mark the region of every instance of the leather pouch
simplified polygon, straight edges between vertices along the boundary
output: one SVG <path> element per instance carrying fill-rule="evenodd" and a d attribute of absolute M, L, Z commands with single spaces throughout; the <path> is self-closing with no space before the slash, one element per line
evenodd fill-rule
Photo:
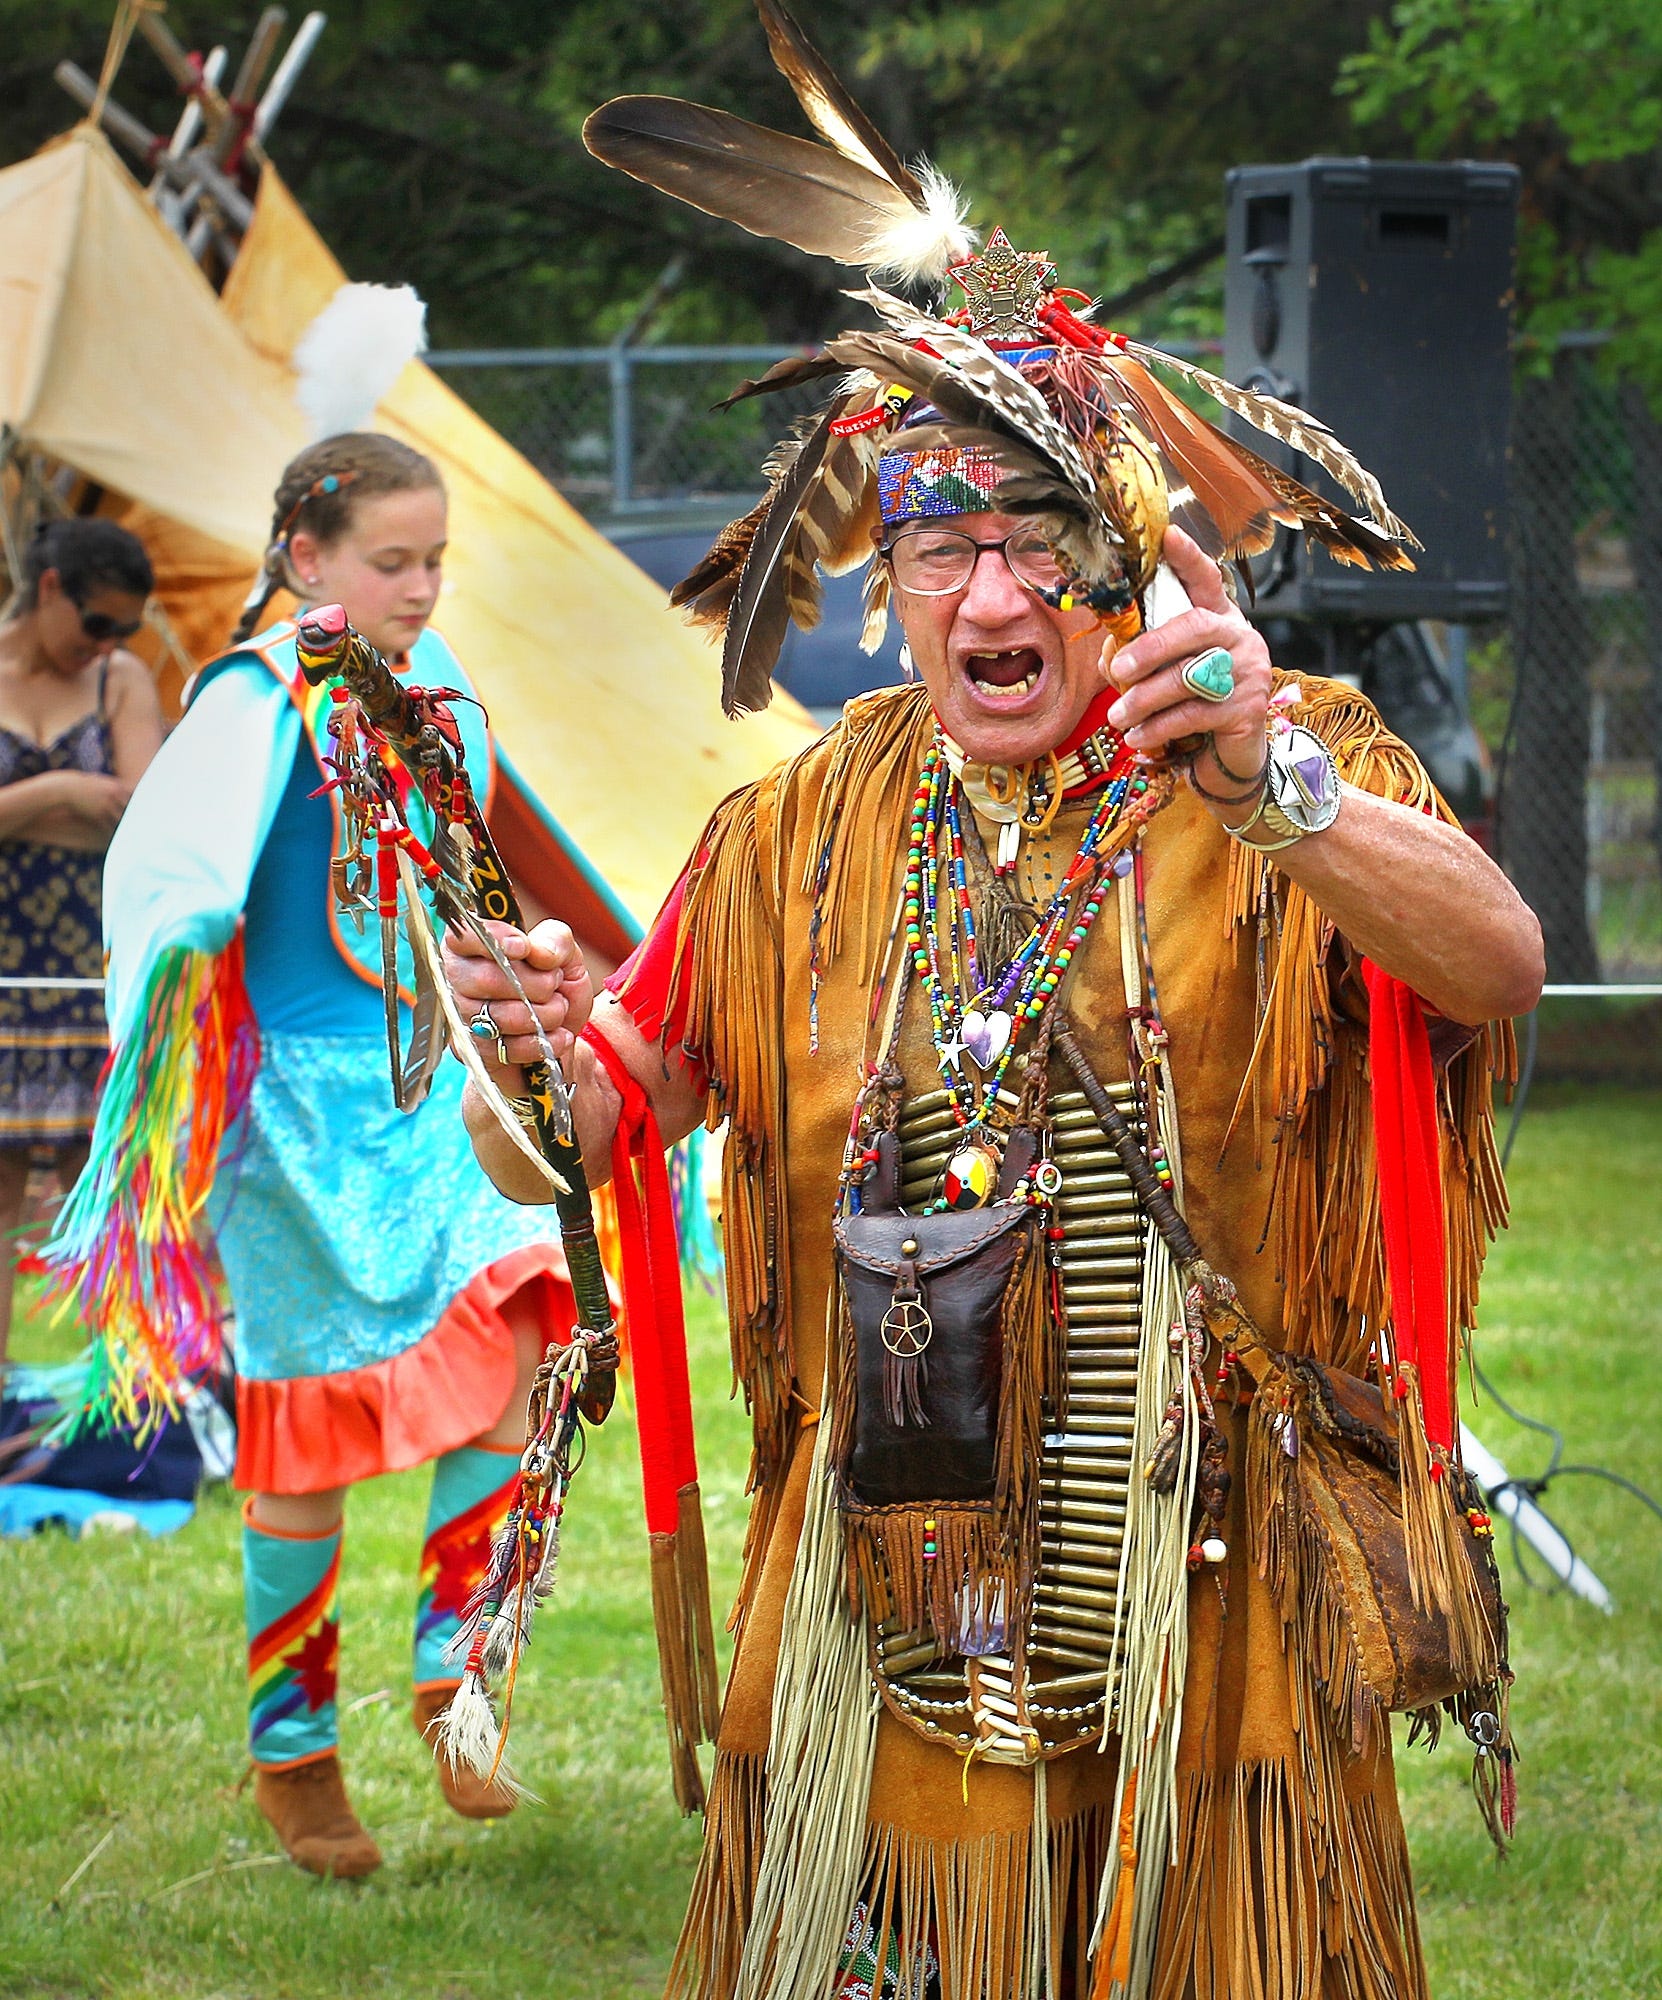
<path fill-rule="evenodd" d="M 1481 1513 L 1479 1495 L 1456 1466 L 1446 1476 L 1462 1484 L 1448 1495 L 1486 1639 L 1478 1659 L 1459 1662 L 1445 1615 L 1415 1600 L 1410 1581 L 1397 1428 L 1376 1385 L 1303 1357 L 1282 1354 L 1273 1361 L 1290 1394 L 1277 1395 L 1272 1373 L 1260 1381 L 1260 1416 L 1270 1409 L 1266 1446 L 1279 1496 L 1270 1503 L 1279 1534 L 1300 1548 L 1301 1616 L 1339 1645 L 1328 1666 L 1332 1678 L 1351 1648 L 1360 1688 L 1380 1707 L 1393 1712 L 1426 1710 L 1491 1684 L 1507 1667 L 1507 1614 L 1490 1537 L 1477 1533 L 1467 1509 Z"/>
<path fill-rule="evenodd" d="M 1024 1205 L 997 1203 L 975 1211 L 921 1215 L 869 1211 L 836 1219 L 835 1240 L 843 1292 L 853 1328 L 856 1362 L 855 1432 L 846 1476 L 854 1501 L 867 1508 L 922 1502 L 985 1502 L 993 1499 L 1003 1359 L 1002 1304 L 1034 1213 Z M 897 1326 L 927 1324 L 927 1339 L 916 1359 L 919 1391 L 910 1410 L 896 1410 L 894 1395 L 885 1393 L 885 1369 L 892 1369 Z"/>
<path fill-rule="evenodd" d="M 960 1212 L 908 1216 L 895 1207 L 892 1192 L 898 1185 L 898 1149 L 891 1134 L 884 1134 L 881 1163 L 861 1213 L 836 1217 L 836 1261 L 854 1337 L 854 1435 L 846 1469 L 849 1497 L 864 1508 L 935 1502 L 990 1502 L 995 1494 L 1000 1390 L 1004 1376 L 1004 1297 L 1035 1218 L 1031 1208 L 1011 1201 Z"/>

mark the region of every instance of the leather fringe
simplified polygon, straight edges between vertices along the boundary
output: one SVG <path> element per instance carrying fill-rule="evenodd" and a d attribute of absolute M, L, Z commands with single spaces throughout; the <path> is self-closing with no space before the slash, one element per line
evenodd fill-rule
<path fill-rule="evenodd" d="M 1380 1214 L 1366 1023 L 1342 1007 L 1331 963 L 1337 936 L 1308 896 L 1262 857 L 1236 844 L 1230 858 L 1230 927 L 1253 938 L 1259 958 L 1259 1031 L 1238 1117 L 1250 1100 L 1256 1158 L 1274 1148 L 1266 1229 L 1284 1291 L 1284 1345 L 1351 1373 L 1379 1380 L 1376 1343 L 1392 1312 Z M 1248 1488 L 1255 1555 L 1339 1735 L 1359 1754 L 1385 1730 L 1384 1714 L 1366 1678 L 1325 1542 L 1298 1495 L 1298 1471 L 1277 1424 L 1299 1418 L 1292 1389 L 1284 1382 L 1259 1386 L 1249 1427 Z M 1507 1201 L 1493 1129 L 1492 1086 L 1516 1073 L 1511 1024 L 1490 1022 L 1442 1071 L 1437 1087 L 1445 1201 L 1451 1398 L 1460 1343 L 1475 1324 L 1478 1282 L 1488 1245 L 1506 1219 Z M 1476 1682 L 1494 1673 L 1498 1646 L 1479 1605 L 1451 1487 L 1458 1465 L 1432 1464 L 1416 1373 L 1407 1367 L 1380 1388 L 1396 1414 L 1405 1538 L 1413 1601 L 1445 1619 L 1455 1668 Z M 1453 819 L 1415 759 L 1361 696 L 1341 684 L 1308 681 L 1290 715 L 1316 732 L 1333 752 L 1343 779 L 1371 792 Z M 1353 1982 L 1345 1994 L 1375 1990 Z"/>
<path fill-rule="evenodd" d="M 1458 1501 L 1450 1486 L 1451 1464 L 1432 1449 L 1426 1437 L 1421 1386 L 1416 1368 L 1403 1364 L 1394 1373 L 1407 1563 L 1411 1597 L 1417 1609 L 1438 1612 L 1447 1621 L 1451 1660 L 1456 1671 L 1470 1683 L 1491 1679 L 1498 1669 L 1498 1645 L 1481 1608 L 1459 1524 Z"/>
<path fill-rule="evenodd" d="M 917 1965 L 926 1947 L 939 1959 L 940 2000 L 1042 2000 L 1062 1987 L 1064 1966 L 1083 1983 L 1094 1895 L 1109 1840 L 1109 1810 L 1096 1804 L 1064 1819 L 1048 1821 L 1042 1844 L 1029 1829 L 958 1843 L 931 1841 L 885 1825 L 869 1829 L 861 1899 L 874 1926 L 877 1963 L 883 1964 L 894 1941 L 903 1971 Z"/>
<path fill-rule="evenodd" d="M 906 852 L 905 830 L 917 775 L 934 723 L 926 691 L 921 686 L 878 690 L 852 701 L 827 741 L 830 759 L 816 805 L 801 885 L 804 892 L 816 892 L 817 952 L 822 966 L 835 961 L 844 947 L 844 919 L 851 894 L 860 913 L 860 933 L 854 945 L 863 982 L 875 977 L 885 943 L 890 897 L 872 893 L 872 869 L 891 873 L 895 857 Z M 854 837 L 841 838 L 845 821 L 854 829 Z"/>
<path fill-rule="evenodd" d="M 697 1757 L 697 1744 L 715 1739 L 719 1718 L 718 1672 L 713 1645 L 706 1550 L 699 1491 L 696 1482 L 680 1490 L 677 1531 L 649 1536 L 652 1603 L 675 1796 L 684 1815 L 705 1808 L 704 1788 Z"/>
<path fill-rule="evenodd" d="M 760 1861 L 767 1794 L 764 1756 L 739 1756 L 718 1749 L 705 1808 L 704 1840 L 685 1918 L 666 1986 L 665 2000 L 730 2000 L 736 1985 L 750 1922 Z"/>
<path fill-rule="evenodd" d="M 1355 1755 L 1373 1754 L 1388 1738 L 1387 1707 L 1378 1690 L 1398 1640 L 1375 1621 L 1367 1635 L 1358 1635 L 1327 1537 L 1300 1487 L 1304 1460 L 1322 1447 L 1303 1420 L 1298 1391 L 1288 1375 L 1276 1373 L 1260 1379 L 1248 1415 L 1246 1461 L 1248 1528 L 1254 1563 L 1268 1585 L 1290 1636 L 1295 1633 L 1301 1671 L 1319 1694 L 1331 1725 Z M 1438 1614 L 1447 1630 L 1449 1655 L 1455 1671 L 1475 1687 L 1507 1675 L 1498 1634 L 1491 1631 L 1478 1598 L 1449 1483 L 1462 1477 L 1454 1467 L 1432 1480 L 1414 1383 L 1411 1396 L 1398 1400 L 1404 1527 L 1411 1587 L 1417 1607 Z M 1439 1712 L 1432 1709 L 1419 1724 L 1435 1738 Z M 1373 1675 L 1362 1657 L 1364 1645 L 1372 1648 Z"/>
<path fill-rule="evenodd" d="M 684 1005 L 686 1048 L 704 1067 L 710 1083 L 709 1126 L 730 1120 L 723 1156 L 723 1218 L 732 1359 L 752 1419 L 754 1447 L 751 1484 L 768 1486 L 786 1461 L 793 1428 L 790 1395 L 793 1376 L 788 1257 L 784 1255 L 785 1205 L 777 1148 L 783 1129 L 784 1064 L 780 1024 L 783 1005 L 783 962 L 776 926 L 756 920 L 758 910 L 776 908 L 757 830 L 767 779 L 725 800 L 706 830 L 701 860 L 688 882 L 678 946 L 677 990 L 669 1012 Z M 747 996 L 743 1007 L 732 1004 L 735 994 Z"/>
<path fill-rule="evenodd" d="M 1010 1545 L 990 1508 L 956 1503 L 921 1503 L 843 1512 L 850 1617 L 865 1612 L 872 1622 L 939 1635 L 944 1653 L 957 1650 L 956 1640 L 970 1622 L 988 1628 L 1007 1617 L 1006 1607 L 1018 1600 L 1022 1581 Z M 932 1558 L 922 1554 L 926 1532 L 938 1551 Z M 966 1602 L 966 1579 L 973 1580 L 974 1598 Z"/>
<path fill-rule="evenodd" d="M 787 886 L 783 876 L 787 843 L 777 824 L 780 801 L 814 787 L 799 784 L 805 764 L 825 761 L 808 852 L 806 888 L 817 888 L 814 949 L 818 964 L 829 964 L 844 948 L 844 916 L 852 895 L 861 913 L 857 943 L 862 971 L 875 977 L 890 897 L 870 880 L 873 868 L 891 870 L 900 853 L 914 774 L 933 720 L 922 689 L 883 689 L 851 703 L 830 735 L 764 779 L 728 797 L 710 821 L 688 881 L 677 945 L 679 967 L 670 1012 L 685 1019 L 685 1047 L 710 1078 L 709 1126 L 730 1121 L 723 1162 L 723 1217 L 733 1364 L 753 1422 L 752 1490 L 771 1491 L 787 1462 L 795 1434 L 794 1367 L 781 1145 L 785 1124 L 784 1034 L 808 1029 L 786 1019 L 780 916 Z"/>
<path fill-rule="evenodd" d="M 940 2000 L 1044 2000 L 1071 1967 L 1083 1991 L 1093 1899 L 1109 1841 L 1110 1810 L 1097 1805 L 1048 1824 L 1042 1848 L 1029 1829 L 961 1843 L 930 1840 L 881 1824 L 867 1829 L 859 1897 L 873 1926 L 880 1964 L 895 1940 L 904 1966 L 926 1945 L 940 1961 Z M 718 1753 L 706 1815 L 706 1837 L 687 1913 L 664 2000 L 730 2000 L 737 1988 L 759 1869 L 766 1808 L 765 1759 Z M 804 1877 L 813 1874 L 813 1856 L 803 1855 L 799 1862 Z M 821 1993 L 834 1991 L 833 1968 L 827 1967 Z"/>
<path fill-rule="evenodd" d="M 1168 1881 L 1150 2000 L 1245 2000 L 1245 1996 L 1274 1996 L 1274 2000 L 1428 2000 L 1406 1845 L 1399 1823 L 1386 1820 L 1372 1796 L 1349 1797 L 1337 1751 L 1322 1752 L 1307 1742 L 1302 1764 L 1324 1766 L 1313 1773 L 1279 1761 L 1242 1765 L 1226 1778 L 1209 1771 L 1189 1775 L 1178 1788 L 1176 1853 Z M 1321 1743 L 1331 1745 L 1331 1734 L 1317 1726 Z"/>
<path fill-rule="evenodd" d="M 1165 1243 L 1151 1225 L 1147 1234 L 1132 1464 L 1151 1465 L 1174 1398 L 1183 1410 L 1171 1485 L 1163 1492 L 1146 1476 L 1131 1479 L 1107 1683 L 1115 1695 L 1105 1724 L 1122 1740 L 1113 1814 L 1118 1836 L 1104 1868 L 1097 1899 L 1098 1961 L 1097 1990 L 1104 1995 L 1146 1994 L 1160 1920 L 1164 1857 L 1169 1853 L 1189 1654 L 1188 1556 L 1200 1469 L 1202 1424 L 1187 1356 L 1172 1349 L 1169 1335 L 1186 1316 L 1182 1280 Z M 1163 1101 L 1175 1132 L 1175 1112 L 1169 1095 Z"/>
<path fill-rule="evenodd" d="M 1273 1376 L 1259 1384 L 1248 1415 L 1246 1461 L 1249 1534 L 1255 1566 L 1270 1588 L 1285 1627 L 1297 1629 L 1302 1671 L 1312 1685 L 1322 1691 L 1331 1723 L 1356 1755 L 1377 1747 L 1376 1730 L 1386 1728 L 1384 1708 L 1367 1683 L 1351 1619 L 1336 1579 L 1330 1574 L 1325 1543 L 1298 1494 L 1298 1459 L 1286 1449 L 1286 1425 L 1299 1423 L 1294 1387 L 1285 1376 Z"/>
<path fill-rule="evenodd" d="M 836 1957 L 856 1896 L 879 1724 L 878 1701 L 867 1666 L 868 1634 L 863 1620 L 848 1618 L 843 1603 L 844 1548 L 829 1468 L 829 1435 L 822 1430 L 816 1437 L 803 1522 L 787 1592 L 771 1709 L 761 1856 L 738 1978 L 730 2000 L 798 2000 L 818 1990 Z"/>
<path fill-rule="evenodd" d="M 1259 955 L 1260 1020 L 1257 1042 L 1237 1118 L 1250 1108 L 1256 1158 L 1274 1153 L 1266 1230 L 1285 1291 L 1285 1345 L 1353 1373 L 1366 1374 L 1374 1332 L 1389 1316 L 1389 1295 L 1379 1214 L 1365 1024 L 1344 1014 L 1336 1003 L 1331 961 L 1336 934 L 1307 894 L 1280 874 L 1271 858 L 1231 844 L 1228 926 Z M 1491 1023 L 1446 1067 L 1439 1091 L 1444 1148 L 1450 1319 L 1463 1334 L 1475 1324 L 1478 1279 L 1488 1244 L 1506 1220 L 1507 1203 L 1493 1131 L 1492 1084 L 1514 1075 L 1515 1052 L 1509 1023 Z M 1289 717 L 1315 730 L 1333 753 L 1343 779 L 1365 790 L 1453 819 L 1409 749 L 1388 731 L 1368 701 L 1343 684 L 1307 680 Z"/>

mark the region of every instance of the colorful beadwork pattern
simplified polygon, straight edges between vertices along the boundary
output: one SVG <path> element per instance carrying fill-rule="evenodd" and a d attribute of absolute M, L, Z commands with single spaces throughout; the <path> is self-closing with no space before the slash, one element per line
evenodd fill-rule
<path fill-rule="evenodd" d="M 967 447 L 912 453 L 897 451 L 883 455 L 878 466 L 879 499 L 884 523 L 891 525 L 907 520 L 940 518 L 996 510 L 996 490 L 1006 475 L 1004 466 L 985 448 Z"/>
<path fill-rule="evenodd" d="M 1099 913 L 1111 860 L 1102 851 L 1126 804 L 1146 789 L 1147 778 L 1117 757 L 1072 862 L 1051 900 L 1007 962 L 995 970 L 982 968 L 977 955 L 973 911 L 964 861 L 958 790 L 938 734 L 926 754 L 912 804 L 903 913 L 907 948 L 926 995 L 938 1066 L 960 1124 L 973 1128 L 997 1097 L 1025 1026 L 1044 1014 Z M 1000 1015 L 1008 1022 L 1006 1037 L 995 1054 L 977 1049 L 975 1034 Z M 979 1090 L 963 1064 L 966 1049 L 985 1073 Z"/>

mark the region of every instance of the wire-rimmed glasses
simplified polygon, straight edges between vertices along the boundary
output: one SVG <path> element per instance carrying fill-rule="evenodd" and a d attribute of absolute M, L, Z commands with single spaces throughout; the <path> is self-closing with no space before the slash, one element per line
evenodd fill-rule
<path fill-rule="evenodd" d="M 979 541 L 960 530 L 926 525 L 904 529 L 882 546 L 880 552 L 889 563 L 896 585 L 912 594 L 928 596 L 950 595 L 967 588 L 982 553 L 996 549 L 1017 581 L 1037 594 L 1055 590 L 1066 581 L 1066 571 L 1037 528 L 1027 525 L 997 540 Z"/>

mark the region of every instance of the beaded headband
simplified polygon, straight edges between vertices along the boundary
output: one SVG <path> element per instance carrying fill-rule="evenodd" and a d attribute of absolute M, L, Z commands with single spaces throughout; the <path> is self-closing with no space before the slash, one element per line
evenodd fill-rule
<path fill-rule="evenodd" d="M 1006 469 L 991 452 L 979 446 L 928 449 L 922 453 L 888 452 L 879 461 L 877 471 L 879 504 L 883 522 L 890 527 L 902 522 L 996 510 L 996 490 L 1006 476 Z"/>

